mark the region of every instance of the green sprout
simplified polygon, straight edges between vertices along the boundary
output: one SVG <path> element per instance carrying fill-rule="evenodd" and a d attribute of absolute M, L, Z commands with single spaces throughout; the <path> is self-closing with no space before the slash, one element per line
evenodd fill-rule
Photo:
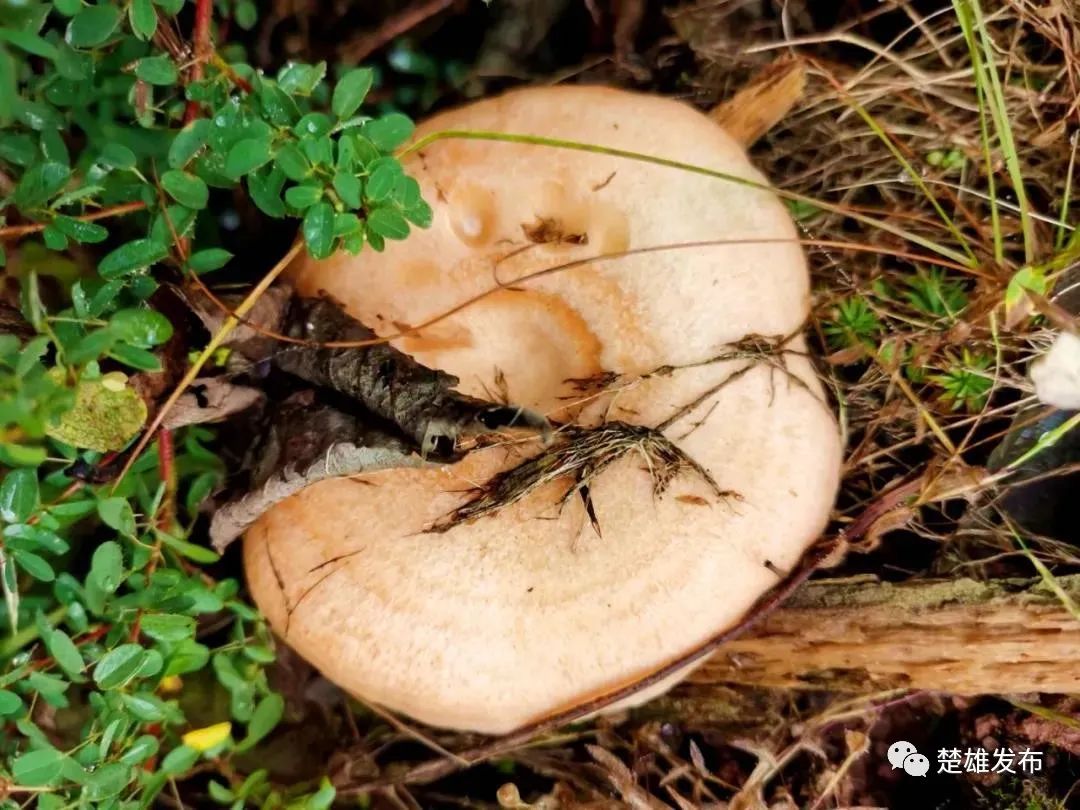
<path fill-rule="evenodd" d="M 968 295 L 962 283 L 949 279 L 945 271 L 937 267 L 932 267 L 928 270 L 918 268 L 915 276 L 905 280 L 908 289 L 904 292 L 904 296 L 911 307 L 936 320 L 953 320 L 968 306 Z"/>
<path fill-rule="evenodd" d="M 961 358 L 954 361 L 943 373 L 930 375 L 929 380 L 942 389 L 941 399 L 954 411 L 964 409 L 973 413 L 979 412 L 985 407 L 994 380 L 988 371 L 993 361 L 993 357 L 964 349 Z"/>
<path fill-rule="evenodd" d="M 882 325 L 865 297 L 852 296 L 839 302 L 833 311 L 832 317 L 824 322 L 823 329 L 830 344 L 835 348 L 848 348 L 860 345 L 874 347 L 882 330 Z"/>

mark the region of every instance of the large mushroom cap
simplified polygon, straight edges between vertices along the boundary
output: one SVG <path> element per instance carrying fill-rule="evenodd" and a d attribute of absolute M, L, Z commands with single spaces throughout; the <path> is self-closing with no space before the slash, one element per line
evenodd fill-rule
<path fill-rule="evenodd" d="M 590 494 L 599 533 L 579 496 L 560 502 L 567 482 L 555 480 L 498 513 L 436 533 L 424 531 L 462 503 L 469 489 L 541 450 L 538 442 L 484 448 L 449 468 L 393 470 L 318 483 L 269 510 L 245 536 L 245 560 L 250 589 L 275 629 L 330 679 L 357 695 L 434 725 L 503 733 L 653 673 L 729 627 L 796 562 L 826 523 L 837 487 L 840 458 L 838 430 L 798 336 L 766 359 L 746 349 L 748 336 L 785 336 L 798 332 L 808 312 L 808 274 L 791 220 L 781 202 L 767 191 L 634 160 L 533 145 L 449 140 L 433 143 L 407 161 L 435 212 L 434 225 L 385 250 L 301 263 L 292 277 L 304 294 L 327 291 L 382 335 L 428 319 L 499 284 L 576 258 L 712 239 L 717 245 L 639 253 L 581 265 L 502 289 L 397 345 L 422 362 L 458 375 L 463 392 L 490 398 L 502 390 L 515 403 L 588 426 L 615 420 L 654 427 L 682 412 L 663 432 L 735 497 L 720 497 L 701 474 L 684 470 L 658 493 L 644 453 L 632 449 L 591 481 Z M 518 91 L 436 116 L 418 130 L 466 129 L 535 134 L 598 144 L 673 159 L 763 182 L 738 145 L 707 117 L 673 100 L 601 88 L 561 87 Z M 607 390 L 569 380 L 619 374 Z M 661 366 L 681 368 L 639 379 Z"/>

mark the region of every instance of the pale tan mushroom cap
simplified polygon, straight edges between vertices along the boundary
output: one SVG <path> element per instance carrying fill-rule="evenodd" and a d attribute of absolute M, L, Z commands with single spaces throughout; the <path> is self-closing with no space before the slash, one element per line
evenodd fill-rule
<path fill-rule="evenodd" d="M 779 578 L 765 564 L 790 569 L 826 523 L 837 487 L 841 451 L 837 428 L 808 360 L 792 353 L 784 357 L 797 379 L 762 364 L 710 395 L 666 433 L 740 500 L 720 500 L 698 476 L 682 473 L 658 499 L 640 455 L 627 456 L 595 480 L 590 491 L 603 536 L 593 531 L 580 498 L 555 506 L 561 487 L 548 487 L 494 516 L 435 535 L 422 530 L 462 502 L 464 491 L 538 448 L 490 448 L 446 469 L 392 471 L 319 483 L 273 508 L 246 534 L 245 557 L 250 590 L 278 633 L 286 634 L 286 611 L 268 549 L 293 607 L 286 640 L 333 681 L 364 698 L 431 724 L 498 733 L 572 706 L 655 671 L 734 624 Z M 435 211 L 434 226 L 378 253 L 301 264 L 293 278 L 308 295 L 326 289 L 381 334 L 422 321 L 502 282 L 570 260 L 617 251 L 708 239 L 740 243 L 639 254 L 580 266 L 490 296 L 416 337 L 396 341 L 401 349 L 461 377 L 461 391 L 487 397 L 503 389 L 511 401 L 563 418 L 576 389 L 565 381 L 611 371 L 626 375 L 714 358 L 748 334 L 787 335 L 799 329 L 808 310 L 808 280 L 803 252 L 792 240 L 747 244 L 745 239 L 794 240 L 795 230 L 783 205 L 770 193 L 691 173 L 609 156 L 535 146 L 471 141 L 442 141 L 407 162 Z M 463 128 L 560 137 L 661 156 L 764 182 L 730 138 L 706 117 L 677 102 L 611 89 L 562 87 L 519 91 L 435 117 L 417 133 Z M 593 425 L 602 418 L 654 426 L 747 364 L 738 358 L 657 376 L 589 402 L 577 419 Z M 545 219 L 547 233 L 586 234 L 587 244 L 532 243 Z"/>

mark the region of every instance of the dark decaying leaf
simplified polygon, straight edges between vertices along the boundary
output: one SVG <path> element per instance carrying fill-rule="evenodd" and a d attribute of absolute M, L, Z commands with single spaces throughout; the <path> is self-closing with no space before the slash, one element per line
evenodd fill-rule
<path fill-rule="evenodd" d="M 305 345 L 289 345 L 277 351 L 273 360 L 279 368 L 312 384 L 332 389 L 356 401 L 371 414 L 396 426 L 415 443 L 423 456 L 447 461 L 461 452 L 460 440 L 491 432 L 503 427 L 520 426 L 548 432 L 546 418 L 522 408 L 494 404 L 467 396 L 452 390 L 459 381 L 456 377 L 439 370 L 428 368 L 385 342 L 361 347 L 327 348 Z M 290 336 L 320 343 L 335 341 L 358 342 L 377 338 L 373 331 L 349 315 L 335 301 L 325 298 L 294 298 L 288 318 Z"/>
<path fill-rule="evenodd" d="M 468 449 L 463 439 L 477 439 L 505 427 L 520 426 L 548 433 L 549 425 L 543 417 L 516 406 L 484 401 L 454 391 L 458 378 L 423 365 L 386 343 L 326 349 L 325 342 L 365 342 L 377 336 L 330 298 L 295 298 L 288 287 L 279 287 L 267 293 L 227 344 L 238 359 L 233 368 L 265 369 L 267 359 L 281 371 L 319 389 L 296 392 L 270 408 L 269 424 L 252 453 L 251 476 L 243 495 L 234 496 L 214 516 L 210 533 L 216 548 L 224 548 L 270 506 L 322 479 L 398 467 L 414 467 L 431 461 L 454 461 Z M 259 397 L 254 390 L 221 380 L 205 380 L 192 388 L 170 419 L 182 424 L 205 421 L 245 408 Z M 224 317 L 221 307 L 201 293 L 187 290 L 187 299 L 209 330 L 216 331 Z M 276 339 L 269 333 L 279 331 L 306 342 L 289 344 Z"/>
<path fill-rule="evenodd" d="M 253 387 L 233 384 L 220 377 L 196 379 L 190 387 L 169 411 L 162 425 L 163 428 L 172 430 L 184 426 L 217 421 L 249 408 L 262 399 L 264 395 L 262 391 Z"/>
<path fill-rule="evenodd" d="M 231 332 L 222 345 L 244 360 L 254 362 L 269 357 L 275 346 L 275 339 L 267 334 L 280 331 L 283 326 L 293 292 L 291 287 L 285 284 L 279 284 L 272 287 L 258 299 L 241 324 Z M 182 296 L 210 334 L 218 333 L 229 314 L 245 297 L 241 294 L 229 294 L 217 295 L 217 303 L 196 286 L 190 286 L 181 291 Z"/>
<path fill-rule="evenodd" d="M 404 440 L 372 424 L 373 420 L 357 414 L 351 414 L 319 401 L 314 391 L 302 391 L 278 405 L 260 447 L 256 449 L 250 491 L 219 508 L 212 519 L 210 534 L 214 547 L 221 551 L 270 507 L 310 485 L 328 478 L 392 468 L 421 466 L 425 463 Z"/>

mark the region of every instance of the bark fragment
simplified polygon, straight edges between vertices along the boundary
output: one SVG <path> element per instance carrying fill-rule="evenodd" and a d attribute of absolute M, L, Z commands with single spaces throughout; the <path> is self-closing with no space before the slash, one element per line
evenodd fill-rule
<path fill-rule="evenodd" d="M 343 348 L 327 348 L 305 345 L 288 345 L 278 350 L 273 359 L 277 367 L 312 384 L 331 389 L 352 399 L 373 415 L 395 425 L 417 445 L 422 456 L 448 461 L 458 457 L 463 448 L 460 441 L 505 427 L 522 426 L 547 431 L 548 423 L 542 416 L 518 407 L 499 405 L 469 397 L 452 390 L 459 380 L 452 375 L 427 367 L 385 342 L 367 346 Z M 294 298 L 288 318 L 289 336 L 315 342 L 358 342 L 378 339 L 373 331 L 349 315 L 335 301 L 325 298 Z"/>
<path fill-rule="evenodd" d="M 968 695 L 1035 692 L 1080 693 L 1080 669 L 1067 663 L 1080 657 L 1080 621 L 1042 580 L 972 580 L 919 581 L 895 584 L 868 579 L 814 581 L 803 586 L 782 608 L 769 616 L 748 634 L 723 646 L 690 680 L 701 683 L 727 683 L 864 693 L 882 689 L 909 688 Z M 1080 595 L 1080 575 L 1057 577 L 1058 586 L 1075 601 Z"/>

